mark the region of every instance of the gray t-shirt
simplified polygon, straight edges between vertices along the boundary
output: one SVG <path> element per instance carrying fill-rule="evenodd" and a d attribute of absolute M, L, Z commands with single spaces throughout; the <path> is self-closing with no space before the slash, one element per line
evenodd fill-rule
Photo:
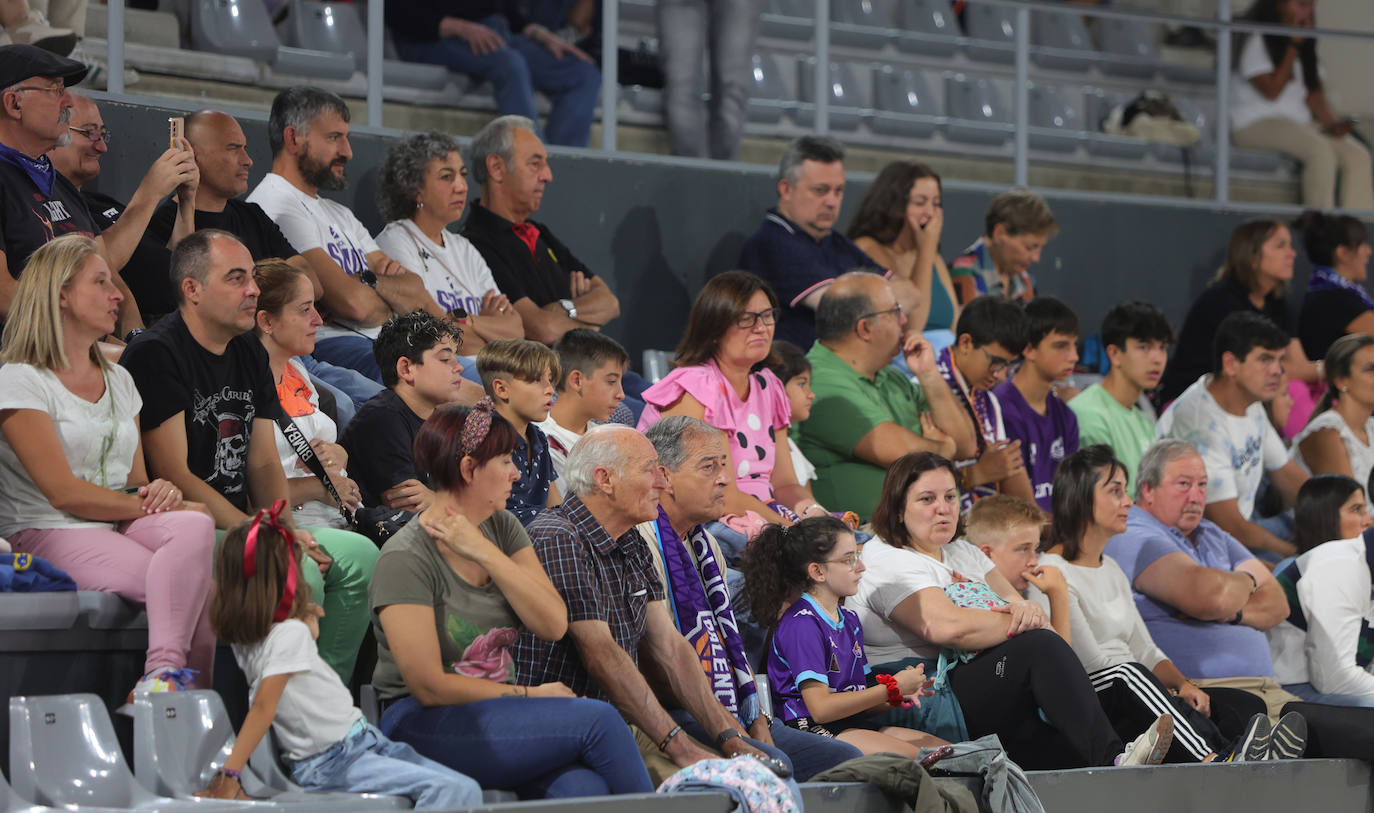
<path fill-rule="evenodd" d="M 434 608 L 435 627 L 445 671 L 504 682 L 516 682 L 510 651 L 521 623 L 494 581 L 480 588 L 460 578 L 446 562 L 437 546 L 417 521 L 413 520 L 388 540 L 383 547 L 370 583 L 369 593 L 378 659 L 372 682 L 381 698 L 392 699 L 410 694 L 395 661 L 378 618 L 378 609 L 395 604 L 428 605 Z M 503 509 L 479 525 L 480 531 L 508 557 L 531 544 L 529 537 L 514 515 Z"/>

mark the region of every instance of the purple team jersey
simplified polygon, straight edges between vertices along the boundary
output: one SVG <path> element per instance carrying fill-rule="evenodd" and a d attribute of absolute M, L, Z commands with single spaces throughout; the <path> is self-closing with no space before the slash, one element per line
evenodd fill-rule
<path fill-rule="evenodd" d="M 774 633 L 767 664 L 767 670 L 774 709 L 780 709 L 783 722 L 811 716 L 802 699 L 800 687 L 807 680 L 821 681 L 832 691 L 858 691 L 867 687 L 870 670 L 864 653 L 862 627 L 855 613 L 840 606 L 840 622 L 834 621 L 811 595 L 804 594 L 784 614 Z"/>
<path fill-rule="evenodd" d="M 1047 414 L 1042 416 L 1033 409 L 1012 381 L 1006 381 L 994 390 L 1002 409 L 1002 417 L 1007 440 L 1021 440 L 1021 451 L 1026 469 L 1034 490 L 1035 501 L 1042 510 L 1051 512 L 1054 474 L 1061 460 L 1077 451 L 1079 446 L 1079 434 L 1076 416 L 1064 402 L 1051 392 L 1047 399 Z"/>

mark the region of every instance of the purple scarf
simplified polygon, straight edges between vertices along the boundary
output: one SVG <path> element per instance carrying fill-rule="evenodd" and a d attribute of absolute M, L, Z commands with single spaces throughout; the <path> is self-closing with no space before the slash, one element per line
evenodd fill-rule
<path fill-rule="evenodd" d="M 1313 269 L 1308 285 L 1308 291 L 1313 292 L 1335 290 L 1346 290 L 1358 296 L 1366 308 L 1374 310 L 1374 301 L 1362 286 L 1341 276 L 1329 267 L 1317 265 Z"/>
<path fill-rule="evenodd" d="M 759 705 L 755 682 L 732 609 L 723 572 L 716 560 L 705 529 L 699 525 L 692 529 L 685 544 L 673 529 L 661 506 L 656 523 L 656 535 L 664 566 L 668 606 L 673 613 L 676 626 L 696 652 L 716 698 L 747 726 L 759 715 Z"/>

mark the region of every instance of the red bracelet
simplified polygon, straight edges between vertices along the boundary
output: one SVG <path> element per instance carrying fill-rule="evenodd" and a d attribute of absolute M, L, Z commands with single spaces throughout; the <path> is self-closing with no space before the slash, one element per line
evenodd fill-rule
<path fill-rule="evenodd" d="M 906 701 L 899 688 L 897 681 L 892 675 L 884 674 L 878 674 L 876 678 L 877 683 L 885 686 L 887 691 L 888 699 L 888 704 L 893 707 L 902 707 Z"/>

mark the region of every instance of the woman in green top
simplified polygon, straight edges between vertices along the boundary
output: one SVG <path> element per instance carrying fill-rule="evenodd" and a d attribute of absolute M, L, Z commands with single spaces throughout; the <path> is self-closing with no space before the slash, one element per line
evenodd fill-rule
<path fill-rule="evenodd" d="M 510 458 L 518 437 L 485 399 L 473 408 L 449 406 L 436 410 L 418 431 L 414 448 L 417 467 L 430 475 L 437 496 L 433 504 L 387 542 L 380 555 L 370 592 L 379 659 L 373 682 L 384 705 L 380 728 L 392 739 L 477 780 L 486 789 L 515 790 L 524 798 L 589 796 L 653 791 L 631 731 L 614 708 L 603 702 L 575 697 L 563 682 L 517 687 L 511 650 L 521 627 L 546 640 L 559 640 L 568 630 L 566 606 L 546 575 L 520 522 L 504 508 L 519 471 Z"/>
<path fill-rule="evenodd" d="M 937 252 L 943 225 L 942 186 L 940 177 L 927 165 L 912 161 L 897 161 L 886 166 L 873 182 L 848 230 L 848 235 L 860 249 L 895 275 L 908 279 L 921 291 L 921 301 L 908 318 L 913 325 L 920 325 L 937 352 L 953 342 L 952 328 L 958 318 L 959 310 L 948 268 Z"/>

